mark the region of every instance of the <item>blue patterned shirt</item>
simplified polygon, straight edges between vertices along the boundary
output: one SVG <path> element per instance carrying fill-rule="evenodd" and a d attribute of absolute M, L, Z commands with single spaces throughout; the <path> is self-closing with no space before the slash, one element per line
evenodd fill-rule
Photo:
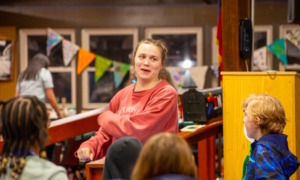
<path fill-rule="evenodd" d="M 257 141 L 256 141 L 251 144 L 252 150 L 251 154 L 248 161 L 246 168 L 246 174 L 244 178 L 245 180 L 249 180 L 256 179 L 254 180 L 263 179 L 287 179 L 298 169 L 299 163 L 296 156 L 291 153 L 288 148 L 287 136 L 283 134 L 267 134 L 262 137 Z"/>

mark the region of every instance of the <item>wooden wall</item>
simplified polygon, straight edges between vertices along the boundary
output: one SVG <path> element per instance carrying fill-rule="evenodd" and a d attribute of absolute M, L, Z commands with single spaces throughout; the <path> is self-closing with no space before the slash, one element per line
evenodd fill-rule
<path fill-rule="evenodd" d="M 13 43 L 13 47 L 12 52 L 13 50 L 12 61 L 12 79 L 7 81 L 0 81 L 0 100 L 6 100 L 12 97 L 14 97 L 16 84 L 17 80 L 17 68 L 18 64 L 17 59 L 17 40 L 16 27 L 0 27 L 0 39 L 11 40 Z"/>
<path fill-rule="evenodd" d="M 81 45 L 81 39 L 80 32 L 82 28 L 96 27 L 100 28 L 117 27 L 137 27 L 139 30 L 139 38 L 144 38 L 144 31 L 146 27 L 178 27 L 201 26 L 203 29 L 203 61 L 204 65 L 211 65 L 211 42 L 211 28 L 217 24 L 217 13 L 218 9 L 216 3 L 194 3 L 202 1 L 177 1 L 181 4 L 166 3 L 158 6 L 157 2 L 168 2 L 166 1 L 155 1 L 151 4 L 143 3 L 136 4 L 124 3 L 120 1 L 118 5 L 106 4 L 96 4 L 72 3 L 58 0 L 51 2 L 47 0 L 48 4 L 39 3 L 40 1 L 29 0 L 25 2 L 21 1 L 17 4 L 0 6 L 0 18 L 1 16 L 0 26 L 15 26 L 17 31 L 13 31 L 16 38 L 18 30 L 22 28 L 44 28 L 48 27 L 55 28 L 74 28 L 76 33 L 76 44 Z M 255 8 L 255 24 L 259 25 L 264 24 L 268 24 L 273 25 L 273 34 L 275 40 L 278 36 L 278 29 L 280 24 L 285 24 L 287 20 L 287 2 L 280 1 L 270 2 L 256 1 Z M 8 90 L 8 94 L 5 93 L 0 95 L 6 98 L 10 97 L 14 93 L 15 85 L 5 86 Z M 77 81 L 78 97 L 81 97 L 81 79 L 79 75 Z M 77 109 L 81 108 L 81 103 L 79 99 Z M 4 87 L 4 83 L 0 82 L 0 87 Z M 19 62 L 17 59 L 15 65 Z"/>

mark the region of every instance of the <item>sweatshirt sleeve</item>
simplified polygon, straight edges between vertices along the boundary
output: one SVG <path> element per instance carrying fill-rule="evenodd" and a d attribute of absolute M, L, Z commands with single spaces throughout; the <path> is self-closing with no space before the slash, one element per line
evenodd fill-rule
<path fill-rule="evenodd" d="M 165 88 L 152 95 L 152 98 L 148 101 L 147 105 L 142 112 L 134 115 L 119 115 L 113 112 L 114 111 L 111 107 L 109 112 L 107 111 L 99 115 L 98 120 L 99 125 L 109 134 L 114 137 L 119 138 L 125 136 L 131 136 L 137 138 L 143 142 L 152 135 L 156 133 L 160 132 L 166 127 L 168 123 L 174 125 L 173 130 L 175 131 L 172 133 L 177 133 L 177 126 L 178 122 L 177 115 L 177 93 L 173 89 L 169 88 Z"/>
<path fill-rule="evenodd" d="M 112 142 L 112 137 L 108 134 L 103 131 L 102 127 L 101 126 L 97 132 L 96 132 L 94 136 L 93 136 L 88 140 L 84 142 L 80 145 L 79 149 L 86 147 L 90 149 L 94 155 L 94 160 L 100 159 L 105 156 L 106 153 L 109 146 Z"/>

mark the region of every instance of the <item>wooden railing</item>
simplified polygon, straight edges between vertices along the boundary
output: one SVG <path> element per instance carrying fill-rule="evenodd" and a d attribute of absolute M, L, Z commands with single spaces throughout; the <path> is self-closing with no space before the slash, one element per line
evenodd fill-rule
<path fill-rule="evenodd" d="M 76 136 L 81 135 L 88 132 L 95 131 L 99 129 L 99 124 L 98 126 L 97 119 L 98 115 L 107 109 L 107 107 L 103 107 L 105 108 L 100 108 L 98 109 L 85 112 L 72 116 L 53 121 L 50 123 L 49 132 L 50 139 L 47 145 L 49 145 L 69 139 Z M 0 140 L 0 152 L 2 152 L 3 144 L 3 140 Z"/>

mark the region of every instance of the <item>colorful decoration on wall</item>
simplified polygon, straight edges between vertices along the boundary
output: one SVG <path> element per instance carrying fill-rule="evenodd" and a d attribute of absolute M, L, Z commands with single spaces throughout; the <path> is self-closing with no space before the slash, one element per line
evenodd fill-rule
<path fill-rule="evenodd" d="M 300 51 L 300 28 L 297 29 L 295 29 L 287 32 L 285 36 L 285 38 L 295 45 Z"/>
<path fill-rule="evenodd" d="M 113 61 L 114 71 L 114 78 L 115 86 L 118 87 L 119 87 L 119 86 L 123 80 L 125 76 L 129 70 L 130 69 L 130 65 L 128 64 L 123 63 L 115 61 Z"/>
<path fill-rule="evenodd" d="M 92 53 L 81 48 L 80 47 L 78 57 L 77 72 L 78 76 L 93 60 L 94 60 L 96 55 Z"/>
<path fill-rule="evenodd" d="M 49 57 L 52 48 L 56 46 L 56 45 L 62 41 L 63 37 L 61 36 L 56 32 L 53 29 L 49 28 L 47 30 L 48 37 L 47 35 L 47 54 Z"/>
<path fill-rule="evenodd" d="M 70 41 L 63 39 L 63 47 L 62 45 L 63 51 L 64 65 L 67 66 L 68 66 L 72 59 L 79 49 L 79 48 L 80 47 L 75 44 L 70 42 Z"/>
<path fill-rule="evenodd" d="M 96 55 L 95 64 L 95 82 L 98 82 L 99 80 L 110 66 L 112 65 L 112 60 L 109 59 L 99 55 Z"/>
<path fill-rule="evenodd" d="M 130 65 L 125 63 L 116 62 L 100 55 L 97 55 L 81 48 L 75 44 L 67 40 L 66 40 L 59 34 L 49 27 L 47 30 L 48 31 L 47 42 L 47 53 L 49 56 L 53 47 L 54 47 L 62 41 L 62 46 L 64 65 L 68 66 L 74 58 L 74 56 L 78 51 L 77 64 L 77 72 L 78 76 L 95 58 L 95 79 L 94 77 L 95 82 L 99 82 L 98 81 L 114 62 L 114 70 L 115 68 L 114 75 L 115 85 L 118 87 L 121 83 L 128 72 L 130 68 Z"/>
<path fill-rule="evenodd" d="M 283 64 L 287 65 L 288 63 L 286 54 L 285 49 L 285 39 L 283 38 L 281 38 L 275 41 L 271 44 L 267 46 L 268 49 L 281 61 L 282 61 Z"/>
<path fill-rule="evenodd" d="M 266 70 L 267 70 L 267 49 L 264 45 L 264 47 L 262 47 L 254 51 L 253 56 L 253 63 L 258 69 L 263 71 Z"/>

